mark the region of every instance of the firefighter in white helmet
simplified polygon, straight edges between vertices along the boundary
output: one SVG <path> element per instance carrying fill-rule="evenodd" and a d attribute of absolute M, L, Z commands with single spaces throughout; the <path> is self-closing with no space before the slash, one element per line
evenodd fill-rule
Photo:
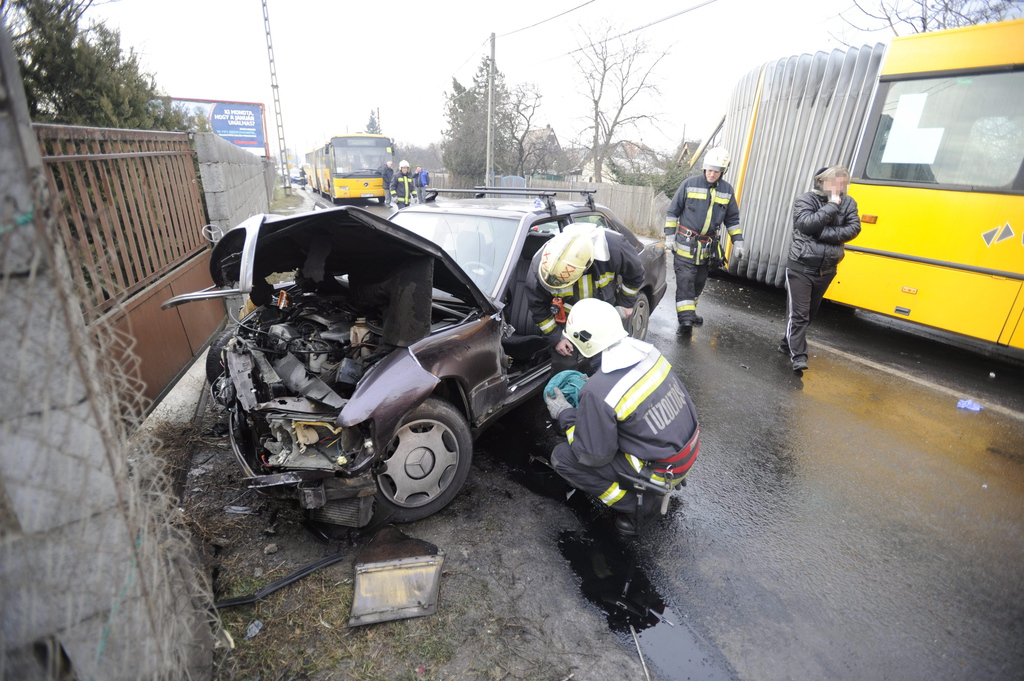
<path fill-rule="evenodd" d="M 390 191 L 392 199 L 392 203 L 395 203 L 398 209 L 406 208 L 416 199 L 417 195 L 414 176 L 410 172 L 410 166 L 408 161 L 403 159 L 400 163 L 399 168 L 399 172 L 394 175 L 391 182 Z"/>
<path fill-rule="evenodd" d="M 567 315 L 576 303 L 584 299 L 597 298 L 622 308 L 622 316 L 627 319 L 631 314 L 644 279 L 644 269 L 635 250 L 624 236 L 612 230 L 597 227 L 590 223 L 574 223 L 552 238 L 534 256 L 525 284 L 525 292 L 530 315 L 542 333 L 550 339 L 552 362 L 555 372 L 576 367 L 580 357 L 572 344 L 559 333 L 564 326 Z"/>
<path fill-rule="evenodd" d="M 666 244 L 674 254 L 674 268 L 676 279 L 676 310 L 680 333 L 689 333 L 694 325 L 701 325 L 704 319 L 695 313 L 698 299 L 705 286 L 710 262 L 721 258 L 720 229 L 723 224 L 732 241 L 731 260 L 736 263 L 744 257 L 743 235 L 740 225 L 740 214 L 732 186 L 722 178 L 729 166 L 730 156 L 727 150 L 721 147 L 714 147 L 705 153 L 702 174 L 688 178 L 682 182 L 668 208 L 665 228 Z"/>
<path fill-rule="evenodd" d="M 549 412 L 568 439 L 552 450 L 551 463 L 554 470 L 574 487 L 594 496 L 618 513 L 615 522 L 616 528 L 624 534 L 638 534 L 648 519 L 661 509 L 646 498 L 639 514 L 636 493 L 619 485 L 619 473 L 676 486 L 686 477 L 699 451 L 699 432 L 694 404 L 668 361 L 653 345 L 628 337 L 622 327 L 618 313 L 610 304 L 596 300 L 585 300 L 578 303 L 569 314 L 564 334 L 584 357 L 599 357 L 600 369 L 584 383 L 574 407 L 557 387 L 543 395 Z"/>

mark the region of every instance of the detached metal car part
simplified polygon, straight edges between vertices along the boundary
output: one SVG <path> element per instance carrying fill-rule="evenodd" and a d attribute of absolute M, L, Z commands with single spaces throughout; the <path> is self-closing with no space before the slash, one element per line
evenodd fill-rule
<path fill-rule="evenodd" d="M 552 215 L 553 203 L 538 211 L 532 202 L 486 199 L 427 203 L 386 220 L 360 208 L 344 207 L 288 217 L 257 215 L 224 235 L 211 254 L 211 275 L 217 289 L 172 298 L 163 307 L 214 297 L 247 296 L 254 308 L 212 344 L 208 369 L 213 397 L 228 411 L 232 450 L 251 487 L 293 496 L 315 521 L 364 528 L 377 513 L 397 522 L 417 521 L 438 511 L 452 500 L 469 474 L 473 438 L 495 419 L 536 393 L 550 374 L 548 341 L 528 318 L 521 290 L 530 258 L 549 236 L 579 215 L 611 222 L 611 215 L 590 205 L 565 204 L 565 214 Z M 647 248 L 628 233 L 652 271 L 642 294 L 642 335 L 649 312 L 665 291 L 662 249 Z"/>

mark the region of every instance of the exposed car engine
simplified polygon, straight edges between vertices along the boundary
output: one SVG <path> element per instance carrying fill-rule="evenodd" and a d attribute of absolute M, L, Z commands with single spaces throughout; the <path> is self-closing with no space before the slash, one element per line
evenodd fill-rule
<path fill-rule="evenodd" d="M 230 409 L 241 406 L 237 419 L 244 420 L 259 441 L 252 443 L 260 461 L 247 461 L 251 468 L 321 469 L 353 474 L 365 468 L 365 435 L 355 428 L 338 427 L 337 416 L 368 367 L 381 359 L 388 351 L 381 344 L 381 327 L 355 314 L 338 303 L 318 297 L 293 304 L 284 293 L 278 301 L 286 306 L 263 306 L 242 320 L 224 354 L 226 372 L 212 388 L 218 401 Z"/>

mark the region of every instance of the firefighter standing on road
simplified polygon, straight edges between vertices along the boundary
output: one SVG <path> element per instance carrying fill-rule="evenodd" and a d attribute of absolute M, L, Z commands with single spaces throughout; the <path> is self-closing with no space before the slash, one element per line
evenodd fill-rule
<path fill-rule="evenodd" d="M 644 278 L 644 269 L 635 250 L 625 238 L 616 232 L 584 223 L 566 226 L 564 231 L 549 240 L 534 257 L 525 283 L 525 292 L 530 316 L 552 343 L 552 364 L 555 371 L 576 368 L 579 357 L 575 347 L 559 333 L 572 306 L 583 299 L 596 298 L 621 307 L 625 318 L 630 316 Z"/>
<path fill-rule="evenodd" d="M 699 451 L 699 431 L 693 403 L 668 361 L 653 345 L 627 337 L 618 314 L 611 305 L 599 300 L 585 300 L 578 303 L 569 314 L 564 334 L 584 357 L 600 356 L 600 370 L 588 379 L 579 393 L 578 407 L 573 408 L 557 388 L 544 398 L 549 412 L 566 435 L 567 441 L 556 446 L 551 455 L 551 464 L 555 471 L 574 487 L 599 498 L 602 502 L 620 513 L 615 520 L 616 527 L 622 534 L 635 535 L 642 529 L 643 518 L 638 528 L 636 493 L 619 487 L 618 477 L 620 473 L 674 486 L 685 478 Z M 645 499 L 643 515 L 660 512 L 660 505 L 648 505 Z"/>
<path fill-rule="evenodd" d="M 731 185 L 722 179 L 730 161 L 729 153 L 723 147 L 714 147 L 706 153 L 701 175 L 688 178 L 682 182 L 667 211 L 665 230 L 667 244 L 674 252 L 674 268 L 676 280 L 676 309 L 680 332 L 689 333 L 694 325 L 701 325 L 704 319 L 696 314 L 697 301 L 704 288 L 708 276 L 709 262 L 719 251 L 719 227 L 724 224 L 732 241 L 731 259 L 740 260 L 744 252 L 739 210 Z"/>
<path fill-rule="evenodd" d="M 391 192 L 392 202 L 396 203 L 396 207 L 400 209 L 408 207 L 416 198 L 417 194 L 415 186 L 415 178 L 409 171 L 410 167 L 408 161 L 401 160 L 399 172 L 394 175 L 391 184 Z"/>

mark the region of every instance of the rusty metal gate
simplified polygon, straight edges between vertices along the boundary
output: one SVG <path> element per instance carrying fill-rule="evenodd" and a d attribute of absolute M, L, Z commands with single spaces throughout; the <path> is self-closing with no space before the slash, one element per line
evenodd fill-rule
<path fill-rule="evenodd" d="M 173 295 L 210 286 L 207 245 L 200 232 L 206 220 L 197 180 L 193 148 L 187 133 L 123 130 L 51 125 L 34 125 L 50 191 L 61 205 L 55 206 L 61 235 L 69 255 L 71 274 L 87 325 L 103 324 L 121 331 L 125 344 L 138 358 L 137 379 L 144 384 L 143 393 L 151 400 L 159 396 L 198 351 L 224 318 L 223 307 L 215 302 L 193 305 L 180 312 L 161 312 L 158 304 Z"/>

